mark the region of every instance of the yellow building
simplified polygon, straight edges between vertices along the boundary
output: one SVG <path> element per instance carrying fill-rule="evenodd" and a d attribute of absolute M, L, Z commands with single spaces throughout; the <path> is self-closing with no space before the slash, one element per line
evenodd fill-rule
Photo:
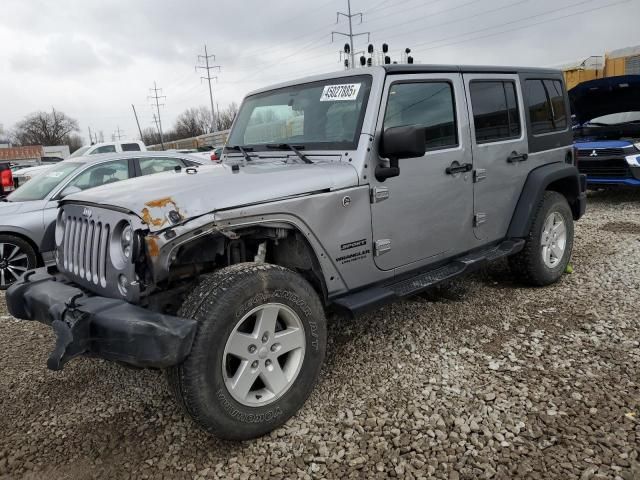
<path fill-rule="evenodd" d="M 640 75 L 640 46 L 634 47 L 628 47 L 608 52 L 603 56 L 592 56 L 579 63 L 568 65 L 562 68 L 568 90 L 582 82 L 598 78 L 625 75 Z"/>

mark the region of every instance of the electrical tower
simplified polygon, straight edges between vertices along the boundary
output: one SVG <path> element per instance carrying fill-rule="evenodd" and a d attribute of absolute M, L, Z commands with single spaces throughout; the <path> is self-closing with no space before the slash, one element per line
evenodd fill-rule
<path fill-rule="evenodd" d="M 115 139 L 116 137 L 119 142 L 124 135 L 123 134 L 124 132 L 120 130 L 119 126 L 117 126 L 117 130 L 114 132 L 113 136 Z"/>
<path fill-rule="evenodd" d="M 341 15 L 348 19 L 349 27 L 349 33 L 340 32 L 336 31 L 332 31 L 332 42 L 335 35 L 341 35 L 349 38 L 349 48 L 344 49 L 345 54 L 349 55 L 351 59 L 349 68 L 355 68 L 355 57 L 356 53 L 354 49 L 354 44 L 353 39 L 358 36 L 367 35 L 367 42 L 370 42 L 370 32 L 353 33 L 352 19 L 355 17 L 360 17 L 360 23 L 362 23 L 362 12 L 352 13 L 351 10 L 350 0 L 347 0 L 348 6 L 348 13 L 337 12 L 336 23 L 338 23 Z"/>
<path fill-rule="evenodd" d="M 159 103 L 159 99 L 166 99 L 167 96 L 159 95 L 159 91 L 161 93 L 162 89 L 157 88 L 156 82 L 154 80 L 154 87 L 149 90 L 154 93 L 147 98 L 155 100 L 155 105 L 157 113 L 157 125 L 160 136 L 161 147 L 164 151 L 164 142 L 163 137 L 161 120 L 159 107 L 165 105 Z M 156 118 L 154 114 L 154 121 Z"/>
<path fill-rule="evenodd" d="M 211 70 L 215 70 L 220 71 L 222 66 L 216 65 L 209 65 L 209 59 L 212 58 L 215 62 L 215 55 L 213 54 L 209 55 L 207 51 L 207 47 L 205 43 L 204 48 L 205 55 L 198 55 L 198 62 L 204 61 L 204 65 L 196 65 L 195 68 L 197 72 L 199 68 L 200 69 L 206 70 L 206 76 L 202 76 L 200 80 L 207 80 L 209 89 L 212 120 L 211 132 L 216 131 L 216 116 L 214 106 L 212 91 L 211 80 L 217 80 L 217 76 L 211 76 Z"/>

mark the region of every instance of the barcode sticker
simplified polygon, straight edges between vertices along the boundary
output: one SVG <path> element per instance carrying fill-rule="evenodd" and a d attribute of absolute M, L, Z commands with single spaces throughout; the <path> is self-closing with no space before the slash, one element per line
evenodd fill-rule
<path fill-rule="evenodd" d="M 351 84 L 329 85 L 325 86 L 321 96 L 320 101 L 352 101 L 356 100 L 361 84 L 357 83 L 358 84 Z"/>

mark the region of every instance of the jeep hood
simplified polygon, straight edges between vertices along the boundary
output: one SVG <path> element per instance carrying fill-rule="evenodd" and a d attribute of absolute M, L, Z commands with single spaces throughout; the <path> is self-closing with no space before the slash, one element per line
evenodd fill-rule
<path fill-rule="evenodd" d="M 580 125 L 595 118 L 605 115 L 631 111 L 640 111 L 640 75 L 626 75 L 624 76 L 608 77 L 584 82 L 577 85 L 568 92 L 571 103 L 572 112 Z"/>
<path fill-rule="evenodd" d="M 92 189 L 66 197 L 64 203 L 88 203 L 125 209 L 139 216 L 148 224 L 151 231 L 158 231 L 170 225 L 166 215 L 173 209 L 185 220 L 218 210 L 272 201 L 289 197 L 345 188 L 358 185 L 358 176 L 354 167 L 344 163 L 286 164 L 281 161 L 266 161 L 240 166 L 236 173 L 229 164 L 183 169 L 179 172 L 166 172 L 123 181 Z"/>

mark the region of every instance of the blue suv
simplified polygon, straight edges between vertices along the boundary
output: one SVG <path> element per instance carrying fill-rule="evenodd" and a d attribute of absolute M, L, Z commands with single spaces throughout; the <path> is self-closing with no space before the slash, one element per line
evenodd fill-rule
<path fill-rule="evenodd" d="M 569 91 L 574 123 L 574 143 L 578 169 L 587 176 L 587 182 L 591 185 L 623 185 L 640 187 L 640 75 L 626 75 L 593 80 L 581 83 Z"/>

